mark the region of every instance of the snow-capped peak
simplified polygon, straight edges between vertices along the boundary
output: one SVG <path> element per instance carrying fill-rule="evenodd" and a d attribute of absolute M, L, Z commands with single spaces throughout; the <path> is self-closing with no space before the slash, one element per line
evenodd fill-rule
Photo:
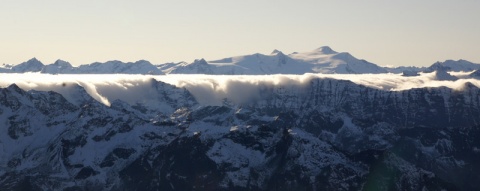
<path fill-rule="evenodd" d="M 44 66 L 43 63 L 38 60 L 35 57 L 27 61 L 12 67 L 12 71 L 15 72 L 21 73 L 26 72 L 36 72 L 40 71 L 43 67 Z"/>
<path fill-rule="evenodd" d="M 111 60 L 113 61 L 108 61 L 104 63 L 97 62 L 87 65 L 82 65 L 75 69 L 74 73 L 90 73 L 101 74 L 114 73 L 135 74 L 146 74 L 159 75 L 164 74 L 149 62 L 145 60 L 141 60 L 134 62 L 129 62 L 125 63 L 121 61 L 115 60 Z"/>
<path fill-rule="evenodd" d="M 335 51 L 328 46 L 323 46 L 321 47 L 320 47 L 316 49 L 315 48 L 315 52 L 321 53 L 324 54 L 335 54 L 339 53 Z"/>
<path fill-rule="evenodd" d="M 197 60 L 190 64 L 172 64 L 164 66 L 159 66 L 165 73 L 186 74 L 231 74 L 240 75 L 247 74 L 251 75 L 266 74 L 287 74 L 322 73 L 386 73 L 386 70 L 372 63 L 358 59 L 346 52 L 338 53 L 326 45 L 315 50 L 286 55 L 282 52 L 276 49 L 268 55 L 258 53 L 247 55 L 238 56 L 214 60 L 207 62 L 201 59 Z"/>
<path fill-rule="evenodd" d="M 59 59 L 54 62 L 54 63 L 49 65 L 45 65 L 41 70 L 41 73 L 57 74 L 62 73 L 72 73 L 70 72 L 73 68 L 73 67 L 69 62 L 62 60 Z"/>
<path fill-rule="evenodd" d="M 452 60 L 447 60 L 443 62 L 436 62 L 426 69 L 427 70 L 425 71 L 432 72 L 439 69 L 443 69 L 447 71 L 471 71 L 475 70 L 480 69 L 480 64 L 476 64 L 465 60 L 456 60 L 458 61 Z"/>

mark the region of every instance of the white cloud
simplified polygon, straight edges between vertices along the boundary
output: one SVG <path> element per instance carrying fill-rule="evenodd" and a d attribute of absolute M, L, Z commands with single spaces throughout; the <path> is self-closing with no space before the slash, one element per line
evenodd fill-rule
<path fill-rule="evenodd" d="M 23 89 L 28 90 L 34 89 L 44 91 L 50 90 L 58 92 L 65 96 L 68 100 L 75 102 L 75 96 L 70 88 L 74 85 L 81 85 L 95 99 L 108 106 L 112 100 L 119 99 L 131 104 L 137 102 L 144 103 L 148 103 L 157 96 L 161 96 L 154 89 L 152 85 L 152 79 L 160 81 L 179 87 L 183 87 L 189 90 L 201 104 L 208 105 L 221 105 L 225 97 L 234 102 L 243 102 L 260 95 L 262 89 L 282 86 L 285 88 L 295 88 L 295 91 L 300 91 L 299 87 L 302 88 L 307 87 L 308 83 L 314 78 L 330 78 L 344 80 L 349 80 L 355 83 L 374 88 L 391 91 L 399 91 L 413 88 L 434 87 L 444 86 L 458 90 L 460 90 L 464 87 L 465 83 L 469 82 L 480 88 L 480 81 L 475 79 L 465 79 L 469 73 L 457 73 L 451 74 L 464 79 L 453 81 L 441 81 L 435 80 L 435 73 L 423 73 L 419 76 L 411 77 L 406 77 L 396 74 L 363 74 L 359 75 L 341 74 L 315 74 L 293 75 L 258 75 L 254 76 L 206 75 L 168 75 L 162 76 L 111 74 L 113 75 L 61 75 L 39 74 L 0 74 L 0 86 L 5 87 L 14 83 Z"/>

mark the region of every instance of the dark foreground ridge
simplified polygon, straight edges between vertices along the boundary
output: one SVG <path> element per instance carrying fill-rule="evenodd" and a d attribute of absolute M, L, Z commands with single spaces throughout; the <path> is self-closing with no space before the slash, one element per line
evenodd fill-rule
<path fill-rule="evenodd" d="M 141 104 L 131 105 L 116 99 L 109 108 L 94 100 L 81 87 L 73 88 L 80 99 L 72 104 L 57 92 L 25 91 L 14 85 L 0 89 L 0 190 L 443 190 L 480 190 L 480 89 L 468 83 L 460 92 L 445 87 L 414 89 L 396 92 L 373 89 L 342 80 L 314 79 L 299 92 L 295 87 L 261 87 L 261 96 L 243 104 L 236 104 L 226 99 L 223 106 L 200 106 L 188 91 L 160 82 L 153 83 L 165 110 L 153 111 Z"/>

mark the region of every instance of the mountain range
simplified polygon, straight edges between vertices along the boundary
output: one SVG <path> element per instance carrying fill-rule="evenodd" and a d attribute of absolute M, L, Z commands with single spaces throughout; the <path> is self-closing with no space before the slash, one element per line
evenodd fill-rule
<path fill-rule="evenodd" d="M 51 74 L 120 74 L 141 74 L 160 75 L 164 74 L 157 68 L 149 62 L 144 60 L 140 60 L 135 62 L 127 62 L 127 63 L 115 60 L 113 61 L 108 61 L 104 63 L 97 62 L 90 64 L 85 65 L 81 65 L 77 67 L 72 66 L 68 61 L 58 60 L 51 64 L 45 65 L 36 58 L 31 59 L 18 65 L 4 65 L 4 67 L 0 68 L 0 72 L 7 73 L 22 73 L 35 72 Z"/>
<path fill-rule="evenodd" d="M 153 75 L 170 74 L 202 74 L 225 75 L 254 75 L 277 74 L 303 74 L 307 73 L 344 74 L 358 74 L 399 73 L 405 72 L 410 74 L 418 72 L 432 72 L 437 70 L 454 71 L 471 71 L 480 69 L 480 64 L 473 63 L 465 60 L 447 60 L 443 62 L 437 62 L 428 67 L 401 66 L 393 68 L 389 67 L 382 67 L 365 60 L 359 59 L 346 52 L 336 52 L 327 46 L 323 46 L 314 50 L 306 52 L 295 52 L 287 55 L 278 50 L 274 50 L 271 54 L 266 55 L 257 53 L 248 55 L 230 57 L 217 60 L 207 61 L 203 59 L 198 59 L 190 63 L 185 62 L 158 64 L 154 65 L 147 61 L 143 60 L 132 62 L 110 61 L 103 63 L 97 62 L 90 64 L 75 67 L 66 61 L 58 60 L 53 64 L 45 65 L 35 58 L 17 65 L 4 65 L 0 68 L 0 72 L 7 73 L 15 73 L 36 72 L 52 74 L 113 74 L 117 73 L 128 74 L 149 74 Z"/>
<path fill-rule="evenodd" d="M 468 82 L 461 90 L 443 87 L 416 88 L 400 91 L 391 91 L 371 88 L 348 81 L 326 78 L 312 78 L 302 84 L 283 83 L 277 84 L 260 83 L 251 86 L 258 93 L 247 100 L 237 100 L 227 96 L 220 105 L 201 104 L 189 90 L 154 80 L 142 80 L 146 89 L 137 93 L 136 102 L 116 93 L 109 86 L 97 90 L 111 100 L 109 106 L 99 102 L 77 83 L 55 83 L 57 88 L 66 88 L 62 94 L 51 91 L 24 90 L 13 84 L 0 90 L 0 188 L 7 190 L 475 190 L 479 190 L 480 150 L 480 89 Z"/>
<path fill-rule="evenodd" d="M 256 54 L 233 57 L 210 61 L 199 59 L 191 63 L 182 62 L 154 65 L 144 60 L 133 62 L 112 61 L 76 66 L 61 60 L 47 66 L 35 58 L 17 65 L 4 65 L 0 69 L 0 125 L 0 190 L 57 190 L 72 191 L 95 190 L 331 190 L 480 190 L 480 65 L 463 60 L 438 62 L 428 67 L 407 67 L 387 68 L 356 58 L 348 53 L 339 53 L 328 47 L 321 47 L 309 52 L 285 54 L 277 50 L 268 55 Z M 48 75 L 44 74 L 104 74 L 100 75 Z M 144 75 L 120 75 L 116 74 L 148 74 Z M 18 75 L 5 73 L 31 73 Z M 215 74 L 211 75 L 192 75 L 188 74 Z"/>

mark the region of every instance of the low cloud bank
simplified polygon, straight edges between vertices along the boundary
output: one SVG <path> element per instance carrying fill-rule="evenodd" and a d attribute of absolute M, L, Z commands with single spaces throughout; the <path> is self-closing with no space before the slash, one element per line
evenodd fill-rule
<path fill-rule="evenodd" d="M 264 75 L 248 76 L 244 75 L 240 76 L 202 75 L 171 75 L 161 76 L 139 75 L 120 75 L 116 74 L 110 75 L 57 75 L 30 73 L 28 74 L 0 74 L 0 87 L 6 87 L 14 83 L 25 90 L 55 91 L 65 96 L 69 101 L 78 102 L 78 92 L 74 89 L 77 85 L 83 87 L 89 95 L 100 102 L 108 106 L 112 100 L 119 99 L 131 104 L 140 103 L 148 103 L 150 99 L 155 99 L 155 96 L 160 96 L 155 90 L 152 85 L 152 80 L 161 81 L 178 87 L 185 88 L 191 92 L 200 104 L 205 105 L 221 105 L 226 97 L 233 102 L 243 102 L 260 95 L 262 89 L 280 86 L 287 88 L 293 88 L 297 89 L 306 87 L 313 78 L 318 78 L 323 79 L 327 78 L 343 80 L 348 80 L 369 87 L 390 91 L 397 91 L 406 90 L 414 88 L 435 87 L 443 86 L 458 90 L 460 90 L 469 82 L 480 88 L 480 80 L 472 79 L 467 78 L 469 73 L 456 72 L 450 74 L 461 78 L 455 81 L 440 81 L 436 79 L 435 73 L 422 73 L 421 75 L 412 77 L 404 77 L 398 74 L 362 74 L 358 75 L 348 74 L 315 74 L 293 75 Z"/>

